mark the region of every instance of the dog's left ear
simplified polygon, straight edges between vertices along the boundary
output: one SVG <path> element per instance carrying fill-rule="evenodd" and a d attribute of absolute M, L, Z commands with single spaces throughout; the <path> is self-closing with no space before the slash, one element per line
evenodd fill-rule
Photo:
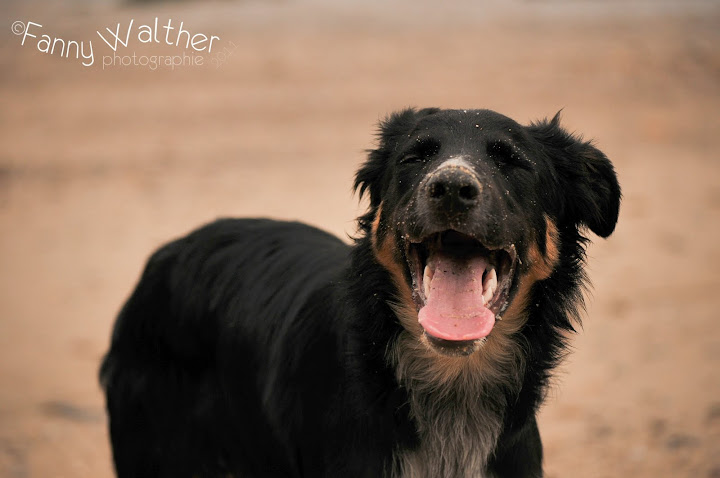
<path fill-rule="evenodd" d="M 583 224 L 600 237 L 608 237 L 614 230 L 618 219 L 621 191 L 613 165 L 606 156 L 589 142 L 567 132 L 560 125 L 560 112 L 552 120 L 535 123 L 528 127 L 529 133 L 544 146 L 554 165 L 564 190 L 564 215 L 579 225 Z"/>

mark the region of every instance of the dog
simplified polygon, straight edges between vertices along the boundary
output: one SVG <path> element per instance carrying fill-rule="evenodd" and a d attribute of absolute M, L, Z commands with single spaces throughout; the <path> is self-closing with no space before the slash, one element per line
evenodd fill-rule
<path fill-rule="evenodd" d="M 105 393 L 115 468 L 119 477 L 217 477 L 518 478 L 542 476 L 542 447 L 536 419 L 552 370 L 567 352 L 566 338 L 578 323 L 586 277 L 583 272 L 588 230 L 605 239 L 614 231 L 622 193 L 612 163 L 593 144 L 563 130 L 558 116 L 524 126 L 491 110 L 409 109 L 393 113 L 380 123 L 378 144 L 356 174 L 355 190 L 370 200 L 367 212 L 358 219 L 358 234 L 351 245 L 308 225 L 264 219 L 220 219 L 162 247 L 151 256 L 137 286 L 119 314 L 99 376 Z"/>

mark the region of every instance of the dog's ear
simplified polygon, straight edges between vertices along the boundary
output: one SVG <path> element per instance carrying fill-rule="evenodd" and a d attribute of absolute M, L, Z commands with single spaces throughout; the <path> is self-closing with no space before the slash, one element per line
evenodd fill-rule
<path fill-rule="evenodd" d="M 355 175 L 354 190 L 362 196 L 369 192 L 371 208 L 379 207 L 383 191 L 387 185 L 388 177 L 387 173 L 390 158 L 397 149 L 400 143 L 413 129 L 420 118 L 438 112 L 439 108 L 428 108 L 420 110 L 409 108 L 390 114 L 379 125 L 377 149 L 369 150 L 367 159 Z"/>
<path fill-rule="evenodd" d="M 560 112 L 549 121 L 545 120 L 527 127 L 530 134 L 544 146 L 558 173 L 560 182 L 563 186 L 564 215 L 578 225 L 583 224 L 600 237 L 608 237 L 614 230 L 618 219 L 621 191 L 614 168 L 606 156 L 589 142 L 565 131 L 560 125 Z"/>

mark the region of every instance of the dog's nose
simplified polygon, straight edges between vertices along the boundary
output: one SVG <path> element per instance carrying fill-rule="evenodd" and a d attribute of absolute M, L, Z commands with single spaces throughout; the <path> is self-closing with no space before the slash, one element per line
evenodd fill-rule
<path fill-rule="evenodd" d="M 479 203 L 482 186 L 476 176 L 464 168 L 447 167 L 434 172 L 428 179 L 425 186 L 426 197 L 431 206 L 437 210 L 441 210 L 447 213 L 459 213 L 466 212 Z"/>

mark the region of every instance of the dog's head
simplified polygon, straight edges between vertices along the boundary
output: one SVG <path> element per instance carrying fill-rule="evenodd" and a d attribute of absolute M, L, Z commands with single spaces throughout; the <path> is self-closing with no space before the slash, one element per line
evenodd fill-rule
<path fill-rule="evenodd" d="M 390 272 L 398 290 L 396 309 L 405 329 L 437 351 L 447 355 L 467 355 L 478 349 L 503 321 L 505 332 L 518 330 L 524 324 L 531 287 L 556 273 L 563 251 L 563 234 L 573 230 L 577 243 L 578 231 L 584 227 L 605 238 L 613 232 L 618 217 L 620 190 L 613 167 L 601 151 L 560 128 L 558 116 L 526 127 L 490 110 L 409 109 L 391 115 L 381 125 L 379 145 L 357 173 L 355 186 L 361 194 L 369 193 L 370 211 L 360 219 L 361 228 L 369 235 L 377 262 Z"/>

